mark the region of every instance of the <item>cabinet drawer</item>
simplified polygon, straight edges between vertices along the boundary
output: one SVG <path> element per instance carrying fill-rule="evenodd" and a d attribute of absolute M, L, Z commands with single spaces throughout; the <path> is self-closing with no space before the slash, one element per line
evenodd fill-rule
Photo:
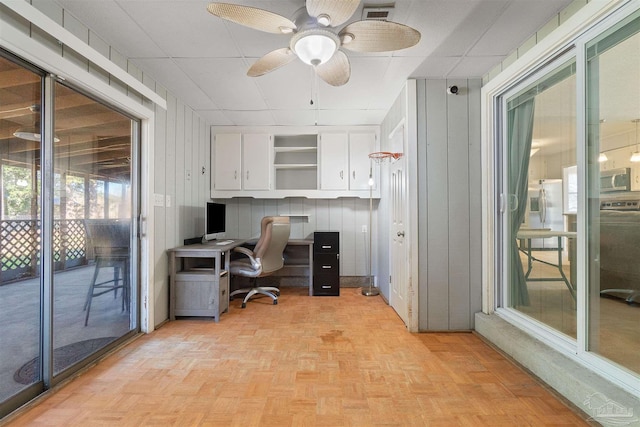
<path fill-rule="evenodd" d="M 339 276 L 329 275 L 315 275 L 313 285 L 313 296 L 339 296 L 340 287 L 339 280 Z"/>
<path fill-rule="evenodd" d="M 214 309 L 215 300 L 218 299 L 219 309 L 219 314 L 228 311 L 229 293 L 229 281 L 226 272 L 219 278 L 219 291 L 218 295 L 214 295 L 213 288 L 213 279 L 211 274 L 190 273 L 179 273 L 176 275 L 174 316 L 195 316 L 214 317 L 218 316 Z"/>
<path fill-rule="evenodd" d="M 314 259 L 313 267 L 313 271 L 314 275 L 322 274 L 333 275 L 339 276 L 339 254 L 315 254 Z"/>
<path fill-rule="evenodd" d="M 323 253 L 339 253 L 339 232 L 314 232 L 314 253 L 318 254 Z"/>

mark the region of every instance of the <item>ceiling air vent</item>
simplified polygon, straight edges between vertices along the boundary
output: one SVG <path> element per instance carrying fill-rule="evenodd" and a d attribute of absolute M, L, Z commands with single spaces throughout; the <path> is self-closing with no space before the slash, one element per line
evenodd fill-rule
<path fill-rule="evenodd" d="M 367 5 L 365 4 L 363 8 L 362 20 L 368 20 L 387 21 L 391 20 L 392 15 L 394 10 L 394 4 L 378 5 Z"/>

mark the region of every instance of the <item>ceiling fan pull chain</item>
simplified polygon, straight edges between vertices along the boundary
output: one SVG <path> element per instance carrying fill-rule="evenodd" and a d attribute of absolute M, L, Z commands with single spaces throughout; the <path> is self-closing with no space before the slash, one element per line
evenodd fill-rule
<path fill-rule="evenodd" d="M 316 127 L 318 125 L 319 113 L 319 90 L 318 75 L 316 71 L 316 67 L 314 66 L 312 67 L 313 71 L 312 82 L 313 90 L 315 94 L 315 118 L 314 122 Z"/>
<path fill-rule="evenodd" d="M 315 67 L 311 67 L 311 74 L 312 72 L 311 81 L 310 102 L 310 105 L 314 105 L 314 99 L 313 101 L 314 95 L 314 89 L 313 85 L 315 72 Z"/>

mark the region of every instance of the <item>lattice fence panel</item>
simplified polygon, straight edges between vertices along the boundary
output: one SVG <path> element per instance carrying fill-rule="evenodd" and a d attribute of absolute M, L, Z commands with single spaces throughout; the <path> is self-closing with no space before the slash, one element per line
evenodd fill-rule
<path fill-rule="evenodd" d="M 59 222 L 64 226 L 60 228 L 64 230 L 64 240 L 66 243 L 66 259 L 70 260 L 82 258 L 86 256 L 86 235 L 85 231 L 84 220 L 68 220 Z"/>
<path fill-rule="evenodd" d="M 0 221 L 0 239 L 1 243 L 0 256 L 2 260 L 1 267 L 2 271 L 7 271 L 29 267 L 38 262 L 38 255 L 40 251 L 40 221 L 36 220 L 9 220 L 7 221 Z"/>
<path fill-rule="evenodd" d="M 37 276 L 40 262 L 41 224 L 40 220 L 5 220 L 0 222 L 0 272 L 8 273 L 1 276 L 0 281 L 13 280 L 21 278 Z M 58 268 L 62 268 L 79 265 L 86 262 L 86 244 L 87 240 L 84 220 L 62 220 L 54 221 L 52 246 L 54 260 Z"/>

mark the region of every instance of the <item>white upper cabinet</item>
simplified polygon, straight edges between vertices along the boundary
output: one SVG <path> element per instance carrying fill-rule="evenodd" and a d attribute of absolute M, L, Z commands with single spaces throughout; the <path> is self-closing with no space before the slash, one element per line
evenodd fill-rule
<path fill-rule="evenodd" d="M 369 190 L 369 176 L 371 172 L 370 161 L 368 155 L 376 149 L 376 132 L 342 132 L 340 133 L 321 133 L 320 138 L 320 190 L 348 190 L 352 191 Z M 374 175 L 374 190 L 376 180 Z"/>
<path fill-rule="evenodd" d="M 245 190 L 269 190 L 271 182 L 271 169 L 272 135 L 266 134 L 219 133 L 214 135 L 212 151 L 213 155 L 212 191 Z"/>
<path fill-rule="evenodd" d="M 248 190 L 269 190 L 271 187 L 271 163 L 272 143 L 273 137 L 268 134 L 244 134 L 242 148 L 242 161 L 243 189 Z"/>
<path fill-rule="evenodd" d="M 375 168 L 372 169 L 370 160 L 368 155 L 375 151 L 376 143 L 376 134 L 373 132 L 351 132 L 349 135 L 349 190 L 369 190 L 369 174 L 373 176 L 373 188 L 376 188 L 377 177 L 374 176 Z"/>
<path fill-rule="evenodd" d="M 211 198 L 247 197 L 276 199 L 290 197 L 321 198 L 326 199 L 344 197 L 368 198 L 370 165 L 368 154 L 377 150 L 379 128 L 375 126 L 303 126 L 281 127 L 259 126 L 220 126 L 212 128 L 213 141 L 212 152 L 212 175 Z M 374 184 L 372 195 L 375 199 L 380 197 L 379 186 Z M 374 182 L 379 178 L 374 175 Z"/>
<path fill-rule="evenodd" d="M 324 133 L 320 134 L 320 190 L 348 190 L 348 178 L 349 174 L 348 167 L 348 134 L 345 132 L 341 133 Z"/>
<path fill-rule="evenodd" d="M 212 172 L 212 181 L 211 186 L 212 190 L 241 190 L 241 173 L 242 133 L 230 133 L 228 134 L 215 134 L 213 138 L 213 145 L 212 149 L 214 170 Z"/>

